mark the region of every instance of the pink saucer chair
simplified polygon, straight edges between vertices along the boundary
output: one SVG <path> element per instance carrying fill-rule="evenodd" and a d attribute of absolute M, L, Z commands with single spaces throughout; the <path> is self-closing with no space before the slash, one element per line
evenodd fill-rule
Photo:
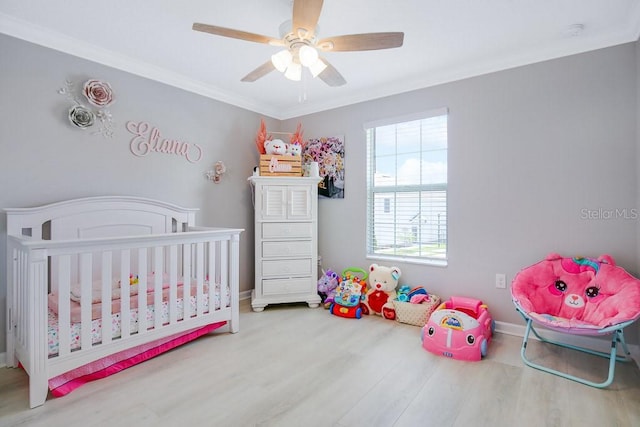
<path fill-rule="evenodd" d="M 616 361 L 630 361 L 630 353 L 624 339 L 623 330 L 640 318 L 640 280 L 632 276 L 622 268 L 616 265 L 612 257 L 604 255 L 597 259 L 583 258 L 566 258 L 556 254 L 550 254 L 547 258 L 520 271 L 515 277 L 511 287 L 512 299 L 517 310 L 527 323 L 521 350 L 521 356 L 525 364 L 534 368 L 594 387 L 603 388 L 608 386 L 613 382 Z M 543 342 L 603 357 L 609 359 L 609 376 L 602 382 L 595 382 L 568 374 L 533 362 L 526 357 L 527 341 L 531 332 Z M 559 341 L 554 341 L 540 335 L 535 327 L 541 327 L 568 335 L 611 336 L 610 352 L 601 352 Z M 622 349 L 625 357 L 617 356 L 618 344 Z"/>

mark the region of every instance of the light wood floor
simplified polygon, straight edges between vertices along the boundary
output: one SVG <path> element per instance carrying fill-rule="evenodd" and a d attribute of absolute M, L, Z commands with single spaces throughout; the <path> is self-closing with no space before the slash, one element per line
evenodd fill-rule
<path fill-rule="evenodd" d="M 305 426 L 640 426 L 640 372 L 634 363 L 618 364 L 614 384 L 605 390 L 595 389 L 523 366 L 519 356 L 520 338 L 496 333 L 487 357 L 481 362 L 461 362 L 433 355 L 420 348 L 419 328 L 375 317 L 348 319 L 332 316 L 324 309 L 310 309 L 303 305 L 268 306 L 262 313 L 251 313 L 248 301 L 242 301 L 240 332 L 234 335 L 224 332 L 215 333 L 103 380 L 90 383 L 61 398 L 51 398 L 41 407 L 28 410 L 27 375 L 19 369 L 0 369 L 0 426 Z M 606 375 L 606 360 L 532 342 L 527 349 L 536 359 L 579 375 L 589 375 L 598 380 Z"/>

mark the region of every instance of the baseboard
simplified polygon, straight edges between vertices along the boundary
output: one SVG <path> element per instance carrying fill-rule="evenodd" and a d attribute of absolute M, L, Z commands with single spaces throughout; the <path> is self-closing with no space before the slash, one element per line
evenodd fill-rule
<path fill-rule="evenodd" d="M 607 353 L 610 351 L 611 337 L 607 335 L 607 339 L 593 337 L 589 336 L 564 334 L 550 330 L 536 327 L 536 331 L 545 338 L 569 344 Z M 509 323 L 496 321 L 496 327 L 495 331 L 503 334 L 517 336 L 523 338 L 526 330 L 525 325 L 520 325 Z M 627 344 L 631 357 L 640 369 L 640 345 L 632 344 Z M 539 340 L 534 334 L 530 334 L 530 339 Z"/>
<path fill-rule="evenodd" d="M 239 299 L 242 300 L 250 299 L 251 295 L 251 290 L 247 290 L 249 291 L 243 291 L 239 293 Z"/>

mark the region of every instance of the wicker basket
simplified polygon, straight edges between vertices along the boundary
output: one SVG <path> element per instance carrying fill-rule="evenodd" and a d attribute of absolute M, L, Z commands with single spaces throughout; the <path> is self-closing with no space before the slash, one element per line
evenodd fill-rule
<path fill-rule="evenodd" d="M 421 327 L 425 325 L 431 314 L 441 303 L 441 299 L 437 295 L 429 294 L 429 301 L 426 301 L 420 304 L 415 304 L 408 302 L 403 302 L 395 300 L 392 301 L 396 312 L 396 320 L 403 323 Z"/>

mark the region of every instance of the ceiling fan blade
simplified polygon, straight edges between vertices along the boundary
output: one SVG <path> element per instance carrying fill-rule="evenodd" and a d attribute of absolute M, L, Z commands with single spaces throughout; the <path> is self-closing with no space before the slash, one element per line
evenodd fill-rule
<path fill-rule="evenodd" d="M 320 59 L 328 66 L 317 76 L 322 80 L 328 85 L 334 87 L 342 86 L 346 84 L 346 81 L 342 75 L 338 72 L 336 68 L 331 65 L 324 57 Z"/>
<path fill-rule="evenodd" d="M 253 82 L 269 73 L 275 69 L 270 59 L 269 60 L 251 72 L 241 79 L 242 82 Z"/>
<path fill-rule="evenodd" d="M 305 29 L 307 32 L 306 38 L 311 39 L 316 28 L 323 4 L 323 0 L 294 0 L 293 9 L 292 32 L 297 33 L 299 29 Z"/>
<path fill-rule="evenodd" d="M 211 25 L 199 23 L 194 23 L 192 27 L 193 30 L 212 34 L 231 38 L 267 44 L 275 42 L 276 43 L 281 41 L 270 37 L 253 33 L 232 29 Z"/>
<path fill-rule="evenodd" d="M 404 37 L 404 32 L 383 32 L 379 33 L 369 33 L 339 36 L 323 39 L 317 42 L 317 46 L 320 50 L 327 51 L 354 51 L 375 50 L 393 48 L 402 46 Z"/>

